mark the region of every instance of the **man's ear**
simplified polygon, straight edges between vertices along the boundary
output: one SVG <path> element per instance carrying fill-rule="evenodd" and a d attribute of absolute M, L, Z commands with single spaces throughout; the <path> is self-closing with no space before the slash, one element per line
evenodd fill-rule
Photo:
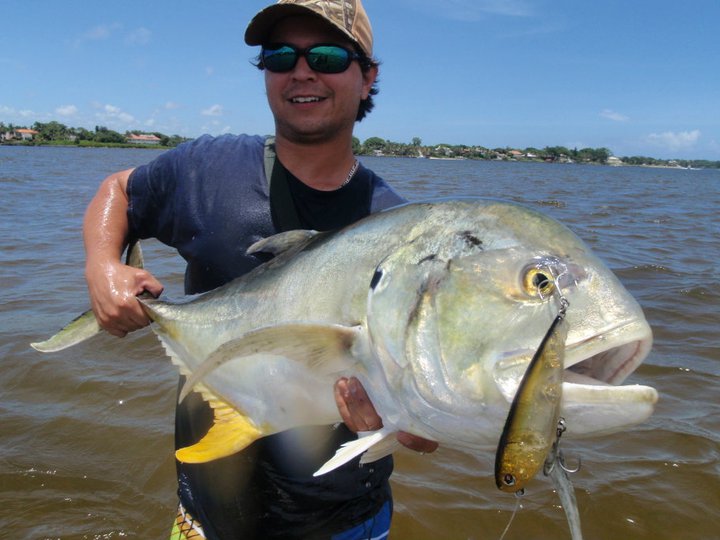
<path fill-rule="evenodd" d="M 364 100 L 368 98 L 371 89 L 377 77 L 378 73 L 378 66 L 372 66 L 367 70 L 362 72 L 363 78 L 362 99 Z"/>

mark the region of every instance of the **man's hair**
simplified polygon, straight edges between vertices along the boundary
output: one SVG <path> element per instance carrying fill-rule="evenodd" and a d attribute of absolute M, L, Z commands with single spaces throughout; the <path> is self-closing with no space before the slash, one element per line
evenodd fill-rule
<path fill-rule="evenodd" d="M 379 93 L 378 83 L 378 79 L 376 78 L 372 86 L 366 99 L 361 100 L 356 118 L 356 122 L 361 121 L 366 115 L 372 111 L 375 105 L 373 97 Z M 370 69 L 379 67 L 379 62 L 364 55 L 364 53 L 360 52 L 361 57 L 358 61 L 363 73 L 367 73 Z"/>
<path fill-rule="evenodd" d="M 372 86 L 366 99 L 361 100 L 356 117 L 356 121 L 358 122 L 365 118 L 367 114 L 371 112 L 374 109 L 375 105 L 373 97 L 379 93 L 378 82 L 377 77 Z M 380 63 L 366 56 L 356 45 L 354 48 L 359 55 L 358 62 L 363 73 L 366 73 L 373 68 L 379 67 Z M 252 63 L 261 71 L 265 69 L 262 60 L 261 54 L 259 54 Z"/>

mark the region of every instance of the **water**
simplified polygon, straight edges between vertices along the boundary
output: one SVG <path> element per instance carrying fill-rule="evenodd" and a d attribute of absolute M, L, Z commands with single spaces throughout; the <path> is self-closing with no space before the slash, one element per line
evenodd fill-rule
<path fill-rule="evenodd" d="M 81 230 L 83 211 L 104 175 L 152 159 L 157 150 L 80 149 L 0 147 L 0 526 L 3 537 L 29 539 L 167 539 L 176 504 L 172 431 L 177 375 L 147 329 L 120 341 L 105 335 L 68 351 L 42 356 L 27 345 L 51 334 L 86 307 Z M 618 275 L 644 308 L 656 338 L 649 360 L 627 381 L 655 386 L 662 396 L 655 415 L 646 423 L 626 432 L 582 442 L 564 441 L 565 454 L 582 458 L 583 468 L 573 477 L 585 539 L 720 539 L 720 305 L 720 219 L 720 171 L 699 171 L 488 162 L 363 158 L 364 162 L 412 199 L 466 195 L 509 199 L 538 208 L 564 222 L 590 244 Z M 491 473 L 494 456 L 470 457 L 442 448 L 432 455 L 399 454 L 393 480 L 396 509 L 391 537 L 397 539 L 499 539 L 515 505 L 515 497 L 497 491 Z M 532 481 L 506 539 L 569 539 L 567 523 L 548 479 Z M 181 293 L 183 263 L 166 248 L 154 243 L 146 247 L 146 262 L 174 296 Z"/>

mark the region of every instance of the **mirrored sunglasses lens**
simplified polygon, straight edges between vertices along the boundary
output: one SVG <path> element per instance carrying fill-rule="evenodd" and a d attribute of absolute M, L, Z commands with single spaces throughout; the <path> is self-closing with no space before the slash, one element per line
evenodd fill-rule
<path fill-rule="evenodd" d="M 339 73 L 346 70 L 349 67 L 351 60 L 349 53 L 343 48 L 335 46 L 318 46 L 312 48 L 308 51 L 307 58 L 308 64 L 313 70 L 324 73 Z"/>
<path fill-rule="evenodd" d="M 295 50 L 288 46 L 284 46 L 277 49 L 266 49 L 262 51 L 262 59 L 264 67 L 270 71 L 275 72 L 283 72 L 291 70 L 297 62 L 297 54 Z"/>

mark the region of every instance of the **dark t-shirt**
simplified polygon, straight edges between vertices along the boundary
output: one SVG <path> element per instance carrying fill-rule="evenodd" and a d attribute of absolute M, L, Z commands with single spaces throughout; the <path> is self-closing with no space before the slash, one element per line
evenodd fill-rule
<path fill-rule="evenodd" d="M 358 459 L 329 474 L 314 479 L 311 474 L 333 455 L 339 445 L 357 437 L 341 425 L 300 428 L 260 439 L 242 452 L 210 463 L 195 465 L 178 463 L 179 496 L 187 510 L 203 524 L 207 537 L 220 539 L 283 538 L 328 538 L 333 533 L 347 529 L 375 514 L 390 497 L 391 457 L 360 467 Z M 139 238 L 155 237 L 176 248 L 188 263 L 185 279 L 186 293 L 207 291 L 249 271 L 264 259 L 244 254 L 249 244 L 280 231 L 271 218 L 267 179 L 264 166 L 264 138 L 244 136 L 205 137 L 160 155 L 155 161 L 135 169 L 128 182 L 130 234 Z M 288 185 L 301 225 L 318 230 L 334 229 L 353 222 L 370 212 L 405 202 L 373 172 L 361 166 L 349 184 L 332 192 L 316 191 L 287 174 Z M 212 411 L 199 395 L 193 393 L 178 406 L 176 414 L 176 448 L 196 443 L 212 424 Z M 298 438 L 317 447 L 310 453 L 306 444 L 297 445 Z"/>

